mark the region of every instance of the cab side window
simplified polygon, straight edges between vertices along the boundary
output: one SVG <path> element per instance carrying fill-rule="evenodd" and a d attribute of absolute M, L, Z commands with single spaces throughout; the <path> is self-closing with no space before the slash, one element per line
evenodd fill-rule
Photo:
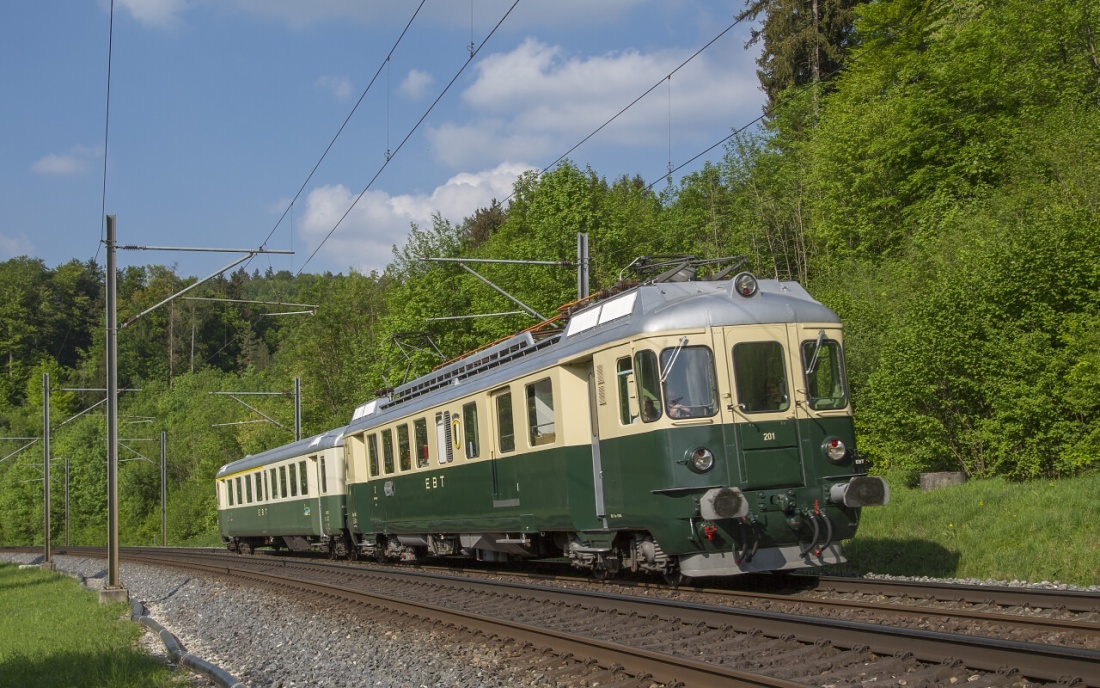
<path fill-rule="evenodd" d="M 621 425 L 628 425 L 638 420 L 639 416 L 636 399 L 633 395 L 634 387 L 634 378 L 632 360 L 628 357 L 624 357 L 617 360 L 616 365 L 616 377 L 620 419 Z"/>
<path fill-rule="evenodd" d="M 634 359 L 635 376 L 637 385 L 638 397 L 642 404 L 641 409 L 641 416 L 644 422 L 652 422 L 661 418 L 663 414 L 661 399 L 661 382 L 656 353 L 649 350 L 643 350 L 636 353 Z"/>

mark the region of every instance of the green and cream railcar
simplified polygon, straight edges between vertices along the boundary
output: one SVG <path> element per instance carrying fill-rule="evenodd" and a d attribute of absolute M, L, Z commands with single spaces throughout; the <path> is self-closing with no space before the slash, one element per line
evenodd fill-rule
<path fill-rule="evenodd" d="M 348 513 L 354 553 L 381 558 L 463 555 L 487 560 L 562 555 L 602 576 L 624 568 L 690 576 L 731 575 L 752 571 L 804 568 L 844 561 L 837 542 L 855 535 L 861 507 L 887 503 L 889 490 L 883 480 L 865 475 L 857 455 L 843 361 L 842 327 L 838 317 L 793 282 L 758 281 L 744 272 L 733 280 L 667 282 L 640 286 L 573 313 L 565 329 L 541 336 L 527 332 L 446 366 L 360 407 L 346 430 Z"/>
<path fill-rule="evenodd" d="M 217 501 L 220 535 L 230 550 L 249 554 L 258 546 L 285 547 L 295 551 L 326 550 L 335 556 L 347 554 L 346 505 L 346 476 L 343 427 L 245 458 L 223 466 L 216 475 Z"/>

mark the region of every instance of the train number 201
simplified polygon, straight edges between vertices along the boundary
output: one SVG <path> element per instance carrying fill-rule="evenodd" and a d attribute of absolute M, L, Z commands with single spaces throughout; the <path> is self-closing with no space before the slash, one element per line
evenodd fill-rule
<path fill-rule="evenodd" d="M 428 490 L 442 488 L 444 487 L 444 476 L 425 477 L 425 489 Z"/>
<path fill-rule="evenodd" d="M 763 441 L 774 441 L 776 438 L 776 432 L 763 432 L 762 437 Z"/>

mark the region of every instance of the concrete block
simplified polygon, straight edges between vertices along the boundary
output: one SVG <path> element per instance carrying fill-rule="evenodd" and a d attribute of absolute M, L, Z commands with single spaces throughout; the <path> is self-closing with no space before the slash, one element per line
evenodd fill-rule
<path fill-rule="evenodd" d="M 942 488 L 954 485 L 965 483 L 967 478 L 965 472 L 933 472 L 931 473 L 921 473 L 919 477 L 919 483 L 921 491 L 928 491 Z"/>

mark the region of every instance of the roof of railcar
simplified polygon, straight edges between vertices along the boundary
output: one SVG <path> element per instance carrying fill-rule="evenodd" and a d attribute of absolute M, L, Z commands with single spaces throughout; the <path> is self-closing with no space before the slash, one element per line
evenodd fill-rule
<path fill-rule="evenodd" d="M 342 447 L 344 443 L 344 436 L 345 428 L 341 427 L 304 439 L 243 458 L 225 465 L 217 472 L 216 478 L 222 477 L 283 460 L 312 454 L 335 447 Z"/>
<path fill-rule="evenodd" d="M 432 407 L 451 399 L 504 384 L 513 379 L 579 356 L 585 352 L 623 339 L 697 327 L 785 323 L 841 323 L 836 313 L 816 300 L 799 283 L 775 280 L 759 280 L 757 294 L 746 298 L 735 292 L 733 283 L 729 280 L 673 282 L 642 285 L 573 313 L 565 331 L 550 341 L 535 345 L 536 350 L 473 375 L 457 375 L 449 379 L 447 369 L 463 365 L 464 361 L 485 356 L 479 352 L 396 389 L 398 395 L 435 377 L 446 382 L 414 398 L 394 401 L 383 399 L 374 401 L 374 410 L 352 419 L 346 431 L 354 432 Z M 604 308 L 614 316 L 604 319 Z M 508 340 L 498 346 L 507 347 Z"/>

